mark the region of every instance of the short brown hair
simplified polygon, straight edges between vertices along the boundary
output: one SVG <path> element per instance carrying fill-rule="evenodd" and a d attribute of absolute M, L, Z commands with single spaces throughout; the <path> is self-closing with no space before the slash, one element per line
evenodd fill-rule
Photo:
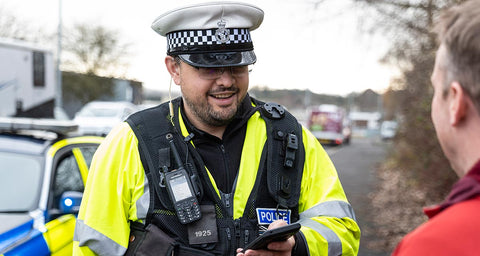
<path fill-rule="evenodd" d="M 447 51 L 446 76 L 446 83 L 444 89 L 453 81 L 458 81 L 466 92 L 469 95 L 476 106 L 478 112 L 480 113 L 480 0 L 470 0 L 460 5 L 452 7 L 445 11 L 441 16 L 439 21 L 434 28 L 438 35 L 439 42 L 444 45 Z"/>

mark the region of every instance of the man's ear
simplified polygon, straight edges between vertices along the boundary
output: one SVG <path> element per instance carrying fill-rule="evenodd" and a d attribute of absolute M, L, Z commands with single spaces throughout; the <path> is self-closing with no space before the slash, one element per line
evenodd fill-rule
<path fill-rule="evenodd" d="M 457 82 L 455 81 L 450 84 L 449 93 L 450 103 L 449 107 L 450 117 L 450 124 L 454 126 L 458 125 L 465 117 L 468 109 L 468 97 L 462 86 Z"/>
<path fill-rule="evenodd" d="M 172 56 L 166 56 L 165 61 L 165 62 L 167 69 L 171 76 L 176 85 L 180 84 L 180 66 L 175 60 Z"/>

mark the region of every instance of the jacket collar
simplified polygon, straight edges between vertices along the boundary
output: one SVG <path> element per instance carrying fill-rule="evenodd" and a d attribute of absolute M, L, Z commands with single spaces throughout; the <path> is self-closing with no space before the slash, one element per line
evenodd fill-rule
<path fill-rule="evenodd" d="M 467 200 L 475 197 L 480 196 L 480 161 L 478 161 L 467 174 L 454 184 L 450 193 L 447 197 L 445 201 L 441 204 L 430 207 L 425 207 L 424 212 L 430 219 L 447 208 L 453 205 Z"/>

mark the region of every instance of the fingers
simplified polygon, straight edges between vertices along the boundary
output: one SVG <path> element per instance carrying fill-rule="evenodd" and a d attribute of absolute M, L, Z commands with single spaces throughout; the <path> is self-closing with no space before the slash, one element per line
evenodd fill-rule
<path fill-rule="evenodd" d="M 272 229 L 277 228 L 282 226 L 286 226 L 287 224 L 288 223 L 283 220 L 277 220 L 273 222 L 269 225 L 268 229 Z"/>
<path fill-rule="evenodd" d="M 285 255 L 291 255 L 291 251 L 295 244 L 295 240 L 293 236 L 291 236 L 291 237 L 284 241 L 272 242 L 268 244 L 268 250 L 248 250 L 244 253 L 242 253 L 242 248 L 238 248 L 236 252 L 237 252 L 236 256 L 271 256 L 278 255 L 276 256 Z"/>
<path fill-rule="evenodd" d="M 295 246 L 295 240 L 293 236 L 290 236 L 289 238 L 283 241 L 277 241 L 271 242 L 267 245 L 268 250 L 248 250 L 242 253 L 243 248 L 239 248 L 235 251 L 237 252 L 236 256 L 275 256 L 283 256 L 283 255 L 287 256 L 291 255 L 292 248 Z M 284 226 L 289 225 L 283 220 L 278 220 L 273 222 L 269 225 L 268 230 L 275 229 Z"/>
<path fill-rule="evenodd" d="M 290 236 L 287 240 L 274 242 L 269 243 L 267 248 L 272 251 L 276 251 L 281 252 L 288 251 L 290 252 L 295 245 L 295 240 L 293 236 Z"/>

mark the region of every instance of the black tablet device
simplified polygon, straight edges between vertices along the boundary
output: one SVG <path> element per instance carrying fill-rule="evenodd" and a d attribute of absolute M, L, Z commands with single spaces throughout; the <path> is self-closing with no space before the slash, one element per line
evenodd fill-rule
<path fill-rule="evenodd" d="M 300 230 L 301 226 L 299 223 L 294 223 L 289 225 L 283 226 L 265 231 L 262 235 L 258 237 L 246 246 L 243 250 L 244 252 L 249 249 L 257 250 L 260 249 L 267 249 L 267 245 L 272 242 L 277 241 L 285 241 L 291 236 L 295 234 Z"/>

